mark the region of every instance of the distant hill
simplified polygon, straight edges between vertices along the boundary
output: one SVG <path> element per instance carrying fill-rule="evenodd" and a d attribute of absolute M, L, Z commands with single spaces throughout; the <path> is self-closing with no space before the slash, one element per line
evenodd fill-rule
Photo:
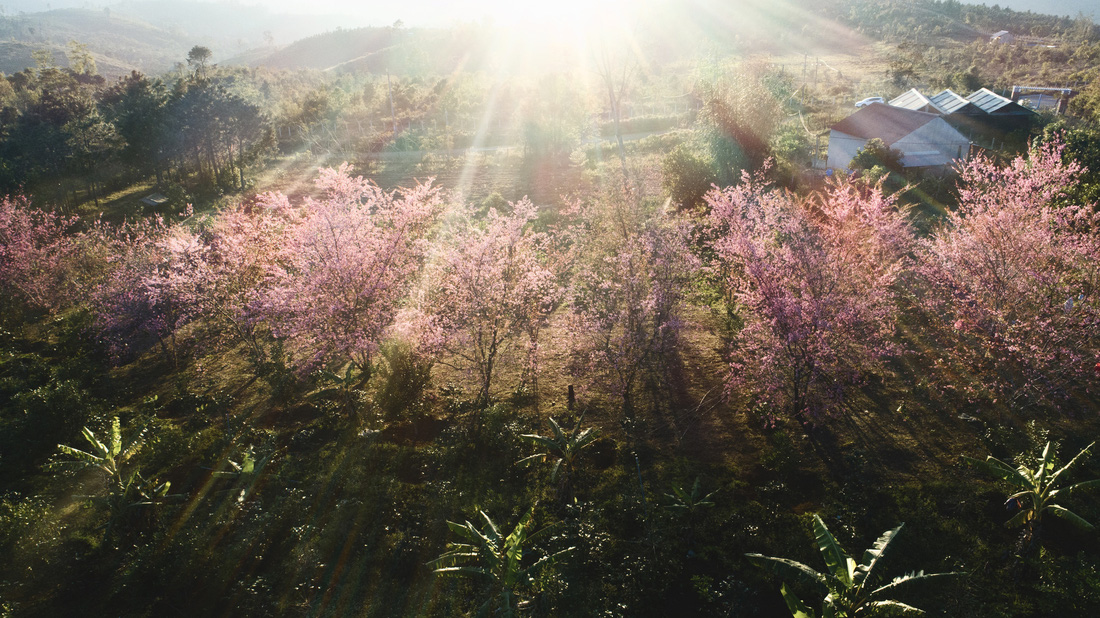
<path fill-rule="evenodd" d="M 560 37 L 534 27 L 500 27 L 466 24 L 443 29 L 385 27 L 340 29 L 308 37 L 264 56 L 251 54 L 226 61 L 278 69 L 354 70 L 381 73 L 447 73 L 459 67 L 507 69 L 514 65 L 517 70 L 529 71 L 552 70 L 578 60 L 576 41 L 569 32 Z M 750 0 L 734 5 L 726 0 L 682 0 L 647 6 L 647 10 L 623 17 L 630 22 L 631 42 L 613 42 L 611 35 L 598 30 L 600 43 L 625 49 L 636 43 L 649 62 L 661 63 L 705 53 L 731 52 L 748 55 L 772 53 L 813 54 L 825 49 L 849 51 L 867 42 L 865 38 L 824 15 L 825 10 L 805 11 L 792 4 L 773 4 L 765 0 Z"/>
<path fill-rule="evenodd" d="M 269 45 L 283 45 L 322 32 L 361 25 L 358 20 L 344 15 L 318 14 L 312 15 L 275 13 L 261 5 L 247 5 L 234 2 L 215 2 L 191 0 L 126 0 L 110 7 L 112 11 L 133 17 L 159 28 L 188 37 L 211 48 L 218 58 L 226 58 L 249 49 Z"/>
<path fill-rule="evenodd" d="M 993 6 L 995 4 L 1003 8 L 1009 8 L 1016 11 L 1029 11 L 1035 13 L 1062 16 L 1077 17 L 1079 13 L 1088 16 L 1095 22 L 1100 18 L 1100 4 L 1095 0 L 995 0 L 991 1 L 961 0 L 966 4 Z"/>
<path fill-rule="evenodd" d="M 177 63 L 185 61 L 187 53 L 194 45 L 204 45 L 212 50 L 214 63 L 259 48 L 264 51 L 251 53 L 267 54 L 277 46 L 350 23 L 348 19 L 334 16 L 310 16 L 275 14 L 263 7 L 226 3 L 162 0 L 139 0 L 96 9 L 69 8 L 23 13 L 6 8 L 0 19 L 0 69 L 8 75 L 33 65 L 30 52 L 41 49 L 51 50 L 63 66 L 69 42 L 73 40 L 86 44 L 96 61 L 100 73 L 109 78 L 126 74 L 133 70 L 156 74 L 170 69 Z M 51 2 L 35 0 L 34 4 L 42 9 Z"/>
<path fill-rule="evenodd" d="M 545 70 L 571 56 L 569 50 L 538 27 L 499 29 L 486 25 L 458 25 L 447 29 L 362 27 L 349 17 L 333 15 L 293 15 L 274 13 L 264 6 L 192 0 L 126 0 L 105 6 L 107 0 L 0 0 L 0 71 L 9 74 L 33 65 L 31 52 L 49 48 L 62 65 L 71 39 L 87 44 L 101 73 L 109 78 L 136 70 L 157 75 L 184 61 L 191 46 L 204 45 L 213 51 L 213 62 L 285 69 L 309 69 L 404 73 L 449 72 L 459 66 L 481 67 L 500 60 L 499 40 L 512 36 L 526 49 L 539 46 L 541 54 L 532 54 Z M 875 2 L 861 3 L 842 0 L 823 0 L 810 6 L 803 0 L 740 0 L 672 0 L 647 4 L 645 10 L 623 14 L 622 21 L 633 21 L 636 37 L 652 60 L 664 61 L 700 53 L 700 49 L 743 54 L 812 54 L 854 49 L 884 34 L 864 22 L 857 30 L 841 24 L 854 18 L 853 8 L 864 3 L 877 15 Z M 908 27 L 931 24 L 939 34 L 965 42 L 984 35 L 958 18 L 952 20 L 938 13 L 948 10 L 917 2 L 882 5 L 891 19 Z M 1095 14 L 1097 0 L 997 0 L 1000 7 L 1057 15 Z M 50 11 L 24 12 L 29 7 L 55 6 Z M 64 8 L 77 3 L 100 8 Z M 530 58 L 523 58 L 524 69 L 531 70 Z M 998 29 L 1000 23 L 985 23 L 984 27 Z"/>
<path fill-rule="evenodd" d="M 487 58 L 490 36 L 482 29 L 460 27 L 446 30 L 420 29 L 368 28 L 341 29 L 305 38 L 267 55 L 246 61 L 243 57 L 227 61 L 279 69 L 309 69 L 382 73 L 387 71 L 400 74 L 447 73 L 457 69 L 460 65 L 483 66 Z"/>
<path fill-rule="evenodd" d="M 133 69 L 154 73 L 166 70 L 176 62 L 183 61 L 192 44 L 189 39 L 131 18 L 100 10 L 64 9 L 11 17 L 0 17 L 0 66 L 0 71 L 9 74 L 33 65 L 30 55 L 33 50 L 46 49 L 53 51 L 60 64 L 64 65 L 69 42 L 75 40 L 86 44 L 96 61 L 100 73 L 108 77 L 129 73 Z"/>

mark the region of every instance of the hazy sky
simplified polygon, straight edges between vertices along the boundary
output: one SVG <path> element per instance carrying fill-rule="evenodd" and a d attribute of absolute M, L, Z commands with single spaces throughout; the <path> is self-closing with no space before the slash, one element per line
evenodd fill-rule
<path fill-rule="evenodd" d="M 317 12 L 348 14 L 358 19 L 372 21 L 376 25 L 387 25 L 399 19 L 410 25 L 443 25 L 455 21 L 479 21 L 490 19 L 502 23 L 554 21 L 560 22 L 596 11 L 606 11 L 625 4 L 624 0 L 554 0 L 539 2 L 520 0 L 407 0 L 399 2 L 369 0 L 365 2 L 361 0 L 225 0 L 262 5 L 279 12 Z"/>
<path fill-rule="evenodd" d="M 446 25 L 455 21 L 479 21 L 491 19 L 499 23 L 554 21 L 560 22 L 582 13 L 625 4 L 625 0 L 550 0 L 533 2 L 525 0 L 233 0 L 198 0 L 247 5 L 263 5 L 275 13 L 344 14 L 354 18 L 356 22 L 368 22 L 374 25 L 389 25 L 399 19 L 411 26 L 430 25 Z M 66 8 L 99 8 L 120 4 L 120 0 L 0 0 L 0 7 L 8 14 Z M 636 0 L 630 4 L 635 5 L 646 0 Z"/>
<path fill-rule="evenodd" d="M 340 13 L 354 17 L 355 21 L 377 25 L 389 25 L 399 18 L 410 26 L 427 25 L 445 25 L 457 20 L 474 21 L 489 19 L 502 23 L 554 21 L 562 22 L 593 7 L 602 10 L 625 4 L 623 0 L 330 0 L 215 0 L 243 4 L 264 5 L 276 12 L 311 13 Z M 1091 15 L 1095 21 L 1100 17 L 1100 1 L 1091 0 L 962 0 L 972 4 L 996 4 L 1022 11 L 1027 10 L 1074 16 L 1080 12 Z M 0 7 L 8 14 L 74 7 L 97 8 L 118 4 L 119 0 L 0 0 Z M 635 0 L 631 5 L 637 5 L 640 0 Z"/>

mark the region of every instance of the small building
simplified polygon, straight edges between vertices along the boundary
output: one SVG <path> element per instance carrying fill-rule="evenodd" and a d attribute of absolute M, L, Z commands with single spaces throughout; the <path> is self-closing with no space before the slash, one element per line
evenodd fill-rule
<path fill-rule="evenodd" d="M 929 98 L 933 104 L 940 109 L 946 121 L 969 139 L 973 141 L 975 133 L 980 134 L 984 131 L 984 121 L 987 114 L 973 102 L 949 89 L 945 89 Z"/>
<path fill-rule="evenodd" d="M 997 94 L 984 87 L 968 96 L 967 100 L 980 109 L 985 114 L 981 118 L 983 124 L 995 131 L 1010 132 L 1027 128 L 1036 115 L 1035 112 L 1006 97 Z"/>
<path fill-rule="evenodd" d="M 945 89 L 929 98 L 915 89 L 911 90 L 890 101 L 890 105 L 907 109 L 937 114 L 947 117 L 950 122 L 961 117 L 976 118 L 985 116 L 986 112 L 965 97 L 958 94 L 949 89 Z"/>
<path fill-rule="evenodd" d="M 997 94 L 983 87 L 965 98 L 990 116 L 1007 117 L 1011 116 L 1026 117 L 1034 116 L 1034 112 L 1003 96 Z"/>
<path fill-rule="evenodd" d="M 997 44 L 1011 44 L 1015 43 L 1015 36 L 1008 31 L 1004 30 L 994 33 L 990 38 L 990 43 Z"/>
<path fill-rule="evenodd" d="M 956 93 L 949 89 L 945 89 L 931 97 L 931 101 L 941 110 L 944 115 L 956 115 L 970 117 L 980 117 L 985 113 L 977 106 L 966 98 Z"/>
<path fill-rule="evenodd" d="M 901 165 L 907 168 L 936 167 L 950 165 L 957 160 L 965 160 L 969 153 L 970 143 L 966 137 L 948 123 L 939 114 L 876 103 L 863 108 L 831 127 L 826 167 L 845 170 L 861 148 L 871 139 L 878 138 L 891 148 L 902 151 Z"/>
<path fill-rule="evenodd" d="M 1035 113 L 1026 107 L 987 89 L 983 88 L 964 97 L 947 88 L 928 98 L 914 88 L 890 101 L 890 105 L 911 110 L 940 114 L 952 126 L 970 140 L 982 143 L 1004 138 L 1004 134 L 1027 128 Z"/>

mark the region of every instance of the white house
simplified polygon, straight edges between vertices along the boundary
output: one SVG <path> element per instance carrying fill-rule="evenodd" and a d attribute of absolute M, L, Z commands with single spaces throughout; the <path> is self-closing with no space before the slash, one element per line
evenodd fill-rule
<path fill-rule="evenodd" d="M 881 104 L 872 104 L 857 111 L 831 128 L 828 151 L 827 167 L 835 169 L 846 169 L 860 148 L 873 138 L 881 139 L 887 146 L 902 152 L 901 164 L 908 168 L 945 166 L 968 156 L 970 143 L 968 139 L 937 114 Z"/>

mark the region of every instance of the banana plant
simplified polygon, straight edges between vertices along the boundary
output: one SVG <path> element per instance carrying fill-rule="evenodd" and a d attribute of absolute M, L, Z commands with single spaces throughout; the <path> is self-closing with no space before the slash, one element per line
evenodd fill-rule
<path fill-rule="evenodd" d="M 555 460 L 551 472 L 551 483 L 562 479 L 558 489 L 559 497 L 565 496 L 568 492 L 574 464 L 581 450 L 592 444 L 599 437 L 599 431 L 594 428 L 581 429 L 582 414 L 573 429 L 567 434 L 551 416 L 549 422 L 553 432 L 553 436 L 543 436 L 535 434 L 525 434 L 518 436 L 523 440 L 544 448 L 542 452 L 523 458 L 518 463 Z"/>
<path fill-rule="evenodd" d="M 673 501 L 664 507 L 680 518 L 684 532 L 684 542 L 687 548 L 687 556 L 694 556 L 693 548 L 696 529 L 696 519 L 703 509 L 715 507 L 715 503 L 712 499 L 718 490 L 709 493 L 704 495 L 701 486 L 701 479 L 697 476 L 689 493 L 681 486 L 673 486 L 673 493 L 664 495 Z"/>
<path fill-rule="evenodd" d="M 694 482 L 690 493 L 680 486 L 673 486 L 673 494 L 666 494 L 672 501 L 666 508 L 674 513 L 691 516 L 697 513 L 703 508 L 712 508 L 716 504 L 710 499 L 719 491 L 717 490 L 705 495 L 702 494 L 701 485 L 701 479 L 697 477 Z"/>
<path fill-rule="evenodd" d="M 448 522 L 449 529 L 462 540 L 448 543 L 448 551 L 428 564 L 439 574 L 470 576 L 486 581 L 490 591 L 488 598 L 479 608 L 478 616 L 490 616 L 498 609 L 502 616 L 514 616 L 524 588 L 531 587 L 537 573 L 574 548 L 570 548 L 551 554 L 545 554 L 533 562 L 524 563 L 525 554 L 529 552 L 533 540 L 547 532 L 551 528 L 544 528 L 532 534 L 535 507 L 531 507 L 507 536 L 503 536 L 494 522 L 482 511 L 478 511 L 485 524 L 480 530 L 468 520 L 463 523 Z"/>
<path fill-rule="evenodd" d="M 228 470 L 221 470 L 214 472 L 212 476 L 233 479 L 234 485 L 228 491 L 236 494 L 236 502 L 242 504 L 247 501 L 250 496 L 254 492 L 264 470 L 274 457 L 275 451 L 271 451 L 258 461 L 251 446 L 242 452 L 238 462 L 227 458 Z"/>
<path fill-rule="evenodd" d="M 58 445 L 61 452 L 74 458 L 73 462 L 82 468 L 93 468 L 104 475 L 108 494 L 104 497 L 90 497 L 93 501 L 107 504 L 110 516 L 105 526 L 107 536 L 111 533 L 116 522 L 131 509 L 155 505 L 169 497 L 170 482 L 158 483 L 155 479 L 146 481 L 136 469 L 126 472 L 124 466 L 141 449 L 145 439 L 145 429 L 140 430 L 124 447 L 119 417 L 114 416 L 107 445 L 85 426 L 81 432 L 92 448 L 86 451 L 65 445 Z"/>
<path fill-rule="evenodd" d="M 1100 487 L 1100 479 L 1081 482 L 1060 488 L 1066 474 L 1082 459 L 1095 444 L 1094 442 L 1085 447 L 1065 465 L 1055 471 L 1055 447 L 1048 441 L 1034 470 L 1023 464 L 1015 467 L 992 456 L 983 461 L 963 456 L 963 460 L 974 467 L 1014 486 L 1019 491 L 1009 496 L 1007 504 L 1016 506 L 1018 510 L 1005 525 L 1010 528 L 1026 525 L 1029 539 L 1038 532 L 1043 516 L 1049 514 L 1066 520 L 1085 529 L 1093 529 L 1094 525 L 1054 501 L 1067 498 L 1073 493 L 1081 490 Z"/>
<path fill-rule="evenodd" d="M 880 566 L 902 526 L 884 532 L 872 546 L 864 552 L 862 562 L 858 564 L 844 552 L 819 516 L 814 514 L 814 527 L 816 542 L 828 568 L 826 572 L 820 573 L 806 565 L 792 560 L 755 554 L 746 554 L 750 561 L 781 577 L 808 583 L 818 588 L 824 595 L 820 611 L 823 618 L 858 618 L 885 615 L 919 615 L 925 613 L 920 609 L 889 597 L 905 587 L 918 582 L 964 575 L 958 572 L 929 574 L 922 572 L 910 573 L 896 578 L 884 585 L 875 587 L 880 575 Z M 794 618 L 816 618 L 817 614 L 783 583 L 781 593 Z"/>
<path fill-rule="evenodd" d="M 119 418 L 115 416 L 112 421 L 109 446 L 97 438 L 93 432 L 85 426 L 82 430 L 82 434 L 91 446 L 90 452 L 59 444 L 59 449 L 64 453 L 76 459 L 76 463 L 85 468 L 90 467 L 99 470 L 110 480 L 121 479 L 121 466 L 140 450 L 144 442 L 145 434 L 144 430 L 140 431 L 124 449 L 122 443 L 121 431 Z"/>
<path fill-rule="evenodd" d="M 343 374 L 327 369 L 322 369 L 315 374 L 319 381 L 327 385 L 308 396 L 311 400 L 332 402 L 341 413 L 352 412 L 357 410 L 364 394 L 364 387 L 369 380 L 371 373 L 368 367 L 362 367 L 354 361 L 344 367 Z"/>

